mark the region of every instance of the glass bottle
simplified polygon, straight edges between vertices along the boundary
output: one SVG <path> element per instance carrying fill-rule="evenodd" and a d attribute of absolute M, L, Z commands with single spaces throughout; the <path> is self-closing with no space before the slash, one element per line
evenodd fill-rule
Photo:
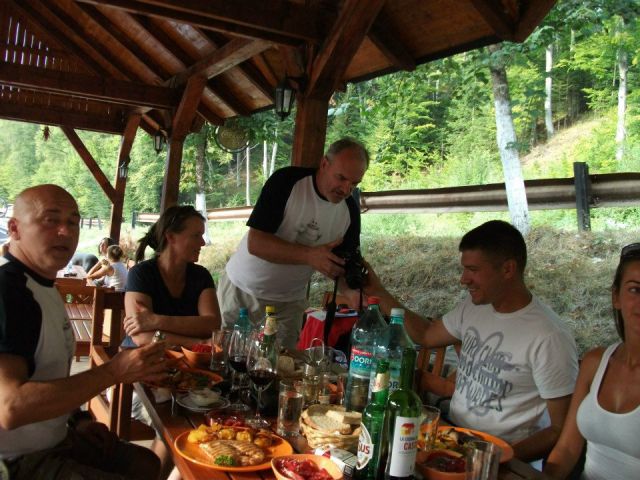
<path fill-rule="evenodd" d="M 402 354 L 402 360 L 400 374 L 400 388 L 390 394 L 387 404 L 385 419 L 385 431 L 388 441 L 388 451 L 385 472 L 384 476 L 385 480 L 400 480 L 413 478 L 417 448 L 422 402 L 418 396 L 412 389 L 416 355 L 415 348 L 405 348 Z"/>
<path fill-rule="evenodd" d="M 379 359 L 376 366 L 376 370 L 372 384 L 372 400 L 365 408 L 362 415 L 361 432 L 359 437 L 355 475 L 355 480 L 375 480 L 380 477 L 379 472 L 381 465 L 381 448 L 385 443 L 383 436 L 384 419 L 387 399 L 389 392 L 389 362 L 385 359 Z"/>

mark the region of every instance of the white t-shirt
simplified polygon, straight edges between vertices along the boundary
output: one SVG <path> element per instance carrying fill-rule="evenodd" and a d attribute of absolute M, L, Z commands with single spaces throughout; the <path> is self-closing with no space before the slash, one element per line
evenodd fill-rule
<path fill-rule="evenodd" d="M 124 263 L 120 262 L 115 262 L 110 264 L 114 271 L 113 275 L 105 275 L 105 284 L 107 287 L 111 287 L 115 289 L 115 291 L 124 291 L 126 286 L 127 280 L 128 271 Z"/>
<path fill-rule="evenodd" d="M 443 317 L 444 325 L 451 335 L 462 340 L 462 345 L 456 381 L 456 387 L 451 403 L 451 418 L 457 425 L 490 433 L 512 443 L 528 437 L 550 424 L 545 400 L 573 394 L 578 369 L 577 350 L 572 335 L 557 315 L 534 296 L 527 306 L 515 312 L 506 314 L 496 312 L 492 305 L 474 305 L 469 296 Z"/>
<path fill-rule="evenodd" d="M 329 202 L 320 195 L 315 184 L 314 169 L 295 167 L 288 167 L 276 171 L 266 183 L 247 223 L 250 227 L 273 234 L 287 242 L 313 246 L 325 244 L 342 238 L 346 251 L 353 251 L 358 244 L 360 231 L 359 211 L 352 196 L 337 204 Z M 306 297 L 306 285 L 314 270 L 308 265 L 276 264 L 250 254 L 247 247 L 247 234 L 244 235 L 236 252 L 227 263 L 226 270 L 228 278 L 235 286 L 257 298 L 279 302 L 295 301 Z"/>

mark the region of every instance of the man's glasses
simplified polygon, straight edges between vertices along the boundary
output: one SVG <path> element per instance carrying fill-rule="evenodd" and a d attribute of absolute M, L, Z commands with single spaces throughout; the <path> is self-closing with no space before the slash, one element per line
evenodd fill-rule
<path fill-rule="evenodd" d="M 633 257 L 639 257 L 640 259 L 640 243 L 632 243 L 622 248 L 620 256 L 621 259 Z"/>

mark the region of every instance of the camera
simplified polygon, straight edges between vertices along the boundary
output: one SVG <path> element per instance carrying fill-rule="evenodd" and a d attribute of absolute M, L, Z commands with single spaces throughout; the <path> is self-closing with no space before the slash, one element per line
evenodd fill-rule
<path fill-rule="evenodd" d="M 368 272 L 359 249 L 352 252 L 343 252 L 341 255 L 345 261 L 344 270 L 345 268 L 345 273 L 344 277 L 348 287 L 355 290 L 360 289 L 363 287 L 364 280 Z"/>

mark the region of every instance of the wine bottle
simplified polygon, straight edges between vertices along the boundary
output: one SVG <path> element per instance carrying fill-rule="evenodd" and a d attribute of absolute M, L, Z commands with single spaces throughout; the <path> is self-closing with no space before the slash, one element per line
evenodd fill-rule
<path fill-rule="evenodd" d="M 379 359 L 376 366 L 376 371 L 372 383 L 372 400 L 365 408 L 362 414 L 361 429 L 358 446 L 355 480 L 377 480 L 381 461 L 381 448 L 385 442 L 382 436 L 384 424 L 385 409 L 389 391 L 389 362 L 385 359 Z"/>
<path fill-rule="evenodd" d="M 414 348 L 408 347 L 403 350 L 400 374 L 400 388 L 389 395 L 385 416 L 385 430 L 388 440 L 388 452 L 385 472 L 384 476 L 385 480 L 401 480 L 413 478 L 417 448 L 422 402 L 419 397 L 413 390 L 413 379 L 416 357 L 416 352 Z"/>

